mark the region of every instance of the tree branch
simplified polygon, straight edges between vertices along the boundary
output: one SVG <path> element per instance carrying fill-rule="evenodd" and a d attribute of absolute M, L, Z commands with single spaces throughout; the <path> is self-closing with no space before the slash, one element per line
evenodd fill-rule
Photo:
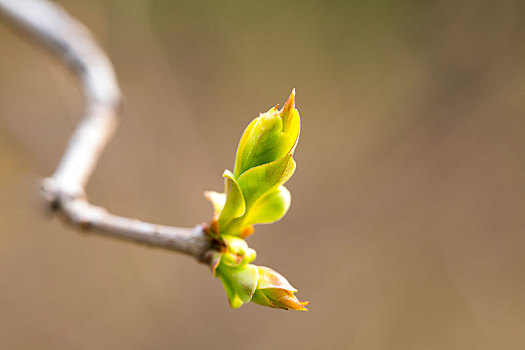
<path fill-rule="evenodd" d="M 71 138 L 64 154 L 54 174 L 42 182 L 42 193 L 52 208 L 62 214 L 66 221 L 79 229 L 90 230 L 113 237 L 133 241 L 184 253 L 193 256 L 203 262 L 207 260 L 208 252 L 213 246 L 200 224 L 193 228 L 181 228 L 154 224 L 110 214 L 105 209 L 90 204 L 85 193 L 85 187 L 104 148 L 111 138 L 117 123 L 117 114 L 121 101 L 121 94 L 111 62 L 86 28 L 59 6 L 46 0 L 0 0 L 0 11 L 9 19 L 40 41 L 44 43 L 69 64 L 81 81 L 86 105 L 83 117 Z"/>

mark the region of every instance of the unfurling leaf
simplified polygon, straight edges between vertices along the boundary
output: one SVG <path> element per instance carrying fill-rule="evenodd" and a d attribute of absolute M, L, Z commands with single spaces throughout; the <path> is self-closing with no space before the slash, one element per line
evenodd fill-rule
<path fill-rule="evenodd" d="M 244 223 L 248 225 L 259 223 L 269 223 L 277 221 L 285 215 L 289 208 L 291 200 L 290 192 L 282 185 L 267 192 L 254 203 L 249 213 L 246 217 Z"/>
<path fill-rule="evenodd" d="M 291 154 L 270 163 L 263 164 L 245 171 L 239 178 L 239 185 L 243 192 L 248 207 L 252 206 L 254 202 L 267 192 L 283 184 L 293 175 L 296 165 Z"/>
<path fill-rule="evenodd" d="M 226 264 L 221 262 L 216 270 L 216 272 L 223 284 L 229 301 L 232 308 L 238 308 L 251 300 L 257 284 L 258 278 L 258 268 L 254 265 L 248 264 L 236 267 L 232 267 Z"/>
<path fill-rule="evenodd" d="M 290 136 L 283 132 L 283 120 L 275 107 L 263 114 L 262 114 L 250 124 L 244 133 L 239 144 L 234 171 L 236 177 L 238 177 L 247 170 L 254 167 L 271 162 L 286 155 L 291 149 L 295 140 L 291 140 Z"/>
<path fill-rule="evenodd" d="M 232 220 L 243 215 L 245 211 L 245 200 L 242 192 L 238 184 L 236 179 L 230 171 L 226 170 L 223 175 L 225 179 L 225 192 L 226 198 L 224 206 L 220 214 L 218 219 L 219 229 L 224 226 Z"/>

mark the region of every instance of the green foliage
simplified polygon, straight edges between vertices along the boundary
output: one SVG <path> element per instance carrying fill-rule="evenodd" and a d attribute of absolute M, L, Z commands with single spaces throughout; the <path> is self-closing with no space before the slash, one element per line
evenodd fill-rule
<path fill-rule="evenodd" d="M 211 261 L 212 272 L 221 279 L 232 307 L 237 308 L 250 301 L 261 305 L 284 309 L 305 310 L 308 303 L 299 301 L 294 294 L 297 290 L 293 288 L 283 276 L 269 268 L 250 264 L 256 257 L 255 251 L 248 247 L 244 239 L 253 232 L 253 225 L 270 223 L 280 220 L 290 208 L 291 194 L 283 185 L 293 175 L 296 166 L 293 155 L 300 134 L 300 118 L 295 106 L 295 91 L 294 89 L 281 111 L 274 107 L 251 122 L 244 132 L 239 143 L 233 173 L 226 169 L 223 175 L 225 182 L 224 194 L 211 191 L 205 193 L 206 198 L 212 202 L 214 209 L 213 219 L 207 230 L 209 235 L 216 239 L 220 248 Z"/>

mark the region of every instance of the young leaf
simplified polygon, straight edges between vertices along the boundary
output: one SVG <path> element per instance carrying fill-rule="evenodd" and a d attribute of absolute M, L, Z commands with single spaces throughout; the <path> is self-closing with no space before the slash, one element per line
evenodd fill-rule
<path fill-rule="evenodd" d="M 279 112 L 282 119 L 283 126 L 282 129 L 283 133 L 287 134 L 293 142 L 292 148 L 290 149 L 289 154 L 293 154 L 299 138 L 300 130 L 300 117 L 297 109 L 295 109 L 295 89 L 293 89 L 291 94 L 289 98 L 280 112 Z"/>
<path fill-rule="evenodd" d="M 234 173 L 237 178 L 244 172 L 249 169 L 272 161 L 282 157 L 287 154 L 291 146 L 291 142 L 290 137 L 282 132 L 282 120 L 277 110 L 273 107 L 271 110 L 261 115 L 253 121 L 243 135 L 238 148 Z"/>
<path fill-rule="evenodd" d="M 221 262 L 219 266 L 217 267 L 216 272 L 223 284 L 232 308 L 237 308 L 250 301 L 257 285 L 258 277 L 258 271 L 257 266 L 249 264 L 243 265 L 236 267 L 231 267 Z"/>
<path fill-rule="evenodd" d="M 223 176 L 225 179 L 225 190 L 226 198 L 224 206 L 219 216 L 218 220 L 219 224 L 219 228 L 224 226 L 230 221 L 235 218 L 239 217 L 243 215 L 245 211 L 245 202 L 243 194 L 235 178 L 231 172 L 225 169 Z"/>
<path fill-rule="evenodd" d="M 286 213 L 290 207 L 291 197 L 290 193 L 284 186 L 280 186 L 267 192 L 256 201 L 244 217 L 243 224 L 248 225 L 268 223 L 274 222 L 282 218 Z"/>
<path fill-rule="evenodd" d="M 245 201 L 248 208 L 262 195 L 268 191 L 285 183 L 292 175 L 295 169 L 295 162 L 290 154 L 286 156 L 275 161 L 252 168 L 246 171 L 239 177 L 238 182 L 244 196 Z"/>

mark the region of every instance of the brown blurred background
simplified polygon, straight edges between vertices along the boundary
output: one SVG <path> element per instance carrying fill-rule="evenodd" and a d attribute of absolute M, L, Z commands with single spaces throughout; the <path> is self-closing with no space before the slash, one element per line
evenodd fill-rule
<path fill-rule="evenodd" d="M 288 186 L 292 193 L 292 209 L 280 223 L 259 227 L 248 243 L 259 251 L 256 263 L 277 268 L 300 290 L 297 296 L 312 302 L 308 313 L 278 311 L 251 304 L 231 311 L 221 285 L 205 267 L 184 256 L 76 232 L 48 214 L 39 198 L 38 181 L 53 172 L 84 106 L 77 80 L 52 55 L 0 22 L 0 349 L 525 349 L 525 3 L 521 1 L 313 1 L 293 2 L 277 1 L 62 0 L 61 4 L 92 30 L 113 61 L 126 99 L 120 127 L 102 158 L 88 189 L 91 201 L 114 212 L 160 223 L 191 226 L 210 219 L 211 207 L 202 196 L 203 190 L 221 190 L 223 168 L 232 168 L 237 141 L 248 121 L 278 103 L 282 104 L 294 86 L 297 90 L 297 104 L 302 116 L 302 135 L 296 154 L 298 169 Z"/>

